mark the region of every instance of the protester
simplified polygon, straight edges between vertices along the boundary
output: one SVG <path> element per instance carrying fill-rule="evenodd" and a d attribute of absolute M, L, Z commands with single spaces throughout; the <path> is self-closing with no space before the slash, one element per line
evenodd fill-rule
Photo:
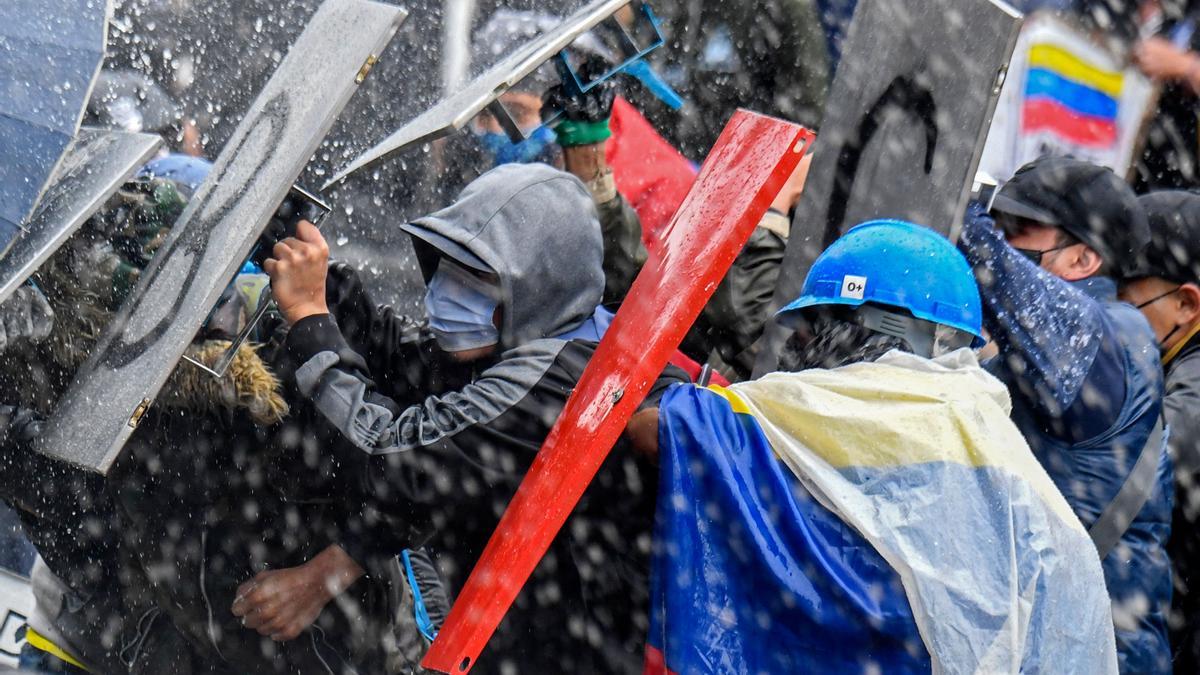
<path fill-rule="evenodd" d="M 1140 259 L 1139 265 L 1121 285 L 1121 299 L 1141 309 L 1158 339 L 1166 381 L 1164 415 L 1170 428 L 1169 445 L 1174 462 L 1175 504 L 1169 550 L 1173 569 L 1174 590 L 1170 623 L 1175 673 L 1200 672 L 1200 580 L 1196 566 L 1200 556 L 1200 539 L 1195 535 L 1200 518 L 1200 446 L 1200 325 L 1200 226 L 1200 194 L 1182 191 L 1162 191 L 1140 197 L 1150 225 L 1151 240 Z"/>
<path fill-rule="evenodd" d="M 343 282 L 326 272 L 326 246 L 316 229 L 303 224 L 297 238 L 282 242 L 267 265 L 277 303 L 292 327 L 286 344 L 299 363 L 294 384 L 359 451 L 340 460 L 363 466 L 362 479 L 374 508 L 395 525 L 396 547 L 429 535 L 454 590 L 464 581 L 604 333 L 610 316 L 599 307 L 603 290 L 601 231 L 590 192 L 577 178 L 541 164 L 500 166 L 471 184 L 451 207 L 402 227 L 413 236 L 427 280 L 428 327 L 355 296 L 330 304 L 327 299 Z M 653 467 L 618 447 L 573 515 L 573 526 L 559 538 L 517 601 L 517 607 L 490 642 L 491 657 L 479 664 L 532 672 L 637 672 L 645 636 L 649 537 L 653 515 Z M 463 365 L 464 378 L 433 380 L 427 363 L 439 354 Z M 685 378 L 671 370 L 652 388 L 651 405 L 667 385 Z M 261 603 L 250 602 L 234 611 L 254 613 Z M 339 303 L 355 305 L 348 317 Z"/>
<path fill-rule="evenodd" d="M 681 344 L 680 349 L 691 358 L 711 365 L 731 379 L 746 379 L 751 376 L 758 353 L 758 343 L 768 319 L 768 308 L 773 300 L 780 267 L 784 259 L 793 211 L 803 189 L 812 159 L 811 153 L 806 155 L 751 235 Z"/>
<path fill-rule="evenodd" d="M 19 662 L 25 668 L 47 673 L 85 673 L 85 663 L 100 670 L 128 670 L 118 655 L 120 627 L 125 616 L 111 526 L 113 512 L 98 479 L 33 453 L 29 446 L 40 431 L 42 421 L 30 409 L 0 404 L 0 454 L 4 476 L 0 489 L 0 495 L 16 512 L 28 537 L 33 541 L 40 554 L 34 563 L 31 576 L 35 604 L 26 624 Z"/>
<path fill-rule="evenodd" d="M 598 82 L 586 92 L 569 89 L 550 64 L 545 64 L 501 94 L 499 101 L 527 139 L 515 144 L 490 112 L 481 113 L 472 123 L 473 138 L 482 146 L 482 158 L 472 147 L 468 137 L 455 139 L 445 153 L 463 155 L 447 160 L 457 176 L 467 183 L 488 169 L 502 164 L 538 162 L 565 169 L 585 183 L 593 195 L 599 214 L 604 243 L 605 305 L 620 303 L 647 258 L 641 224 L 637 213 L 616 187 L 616 180 L 607 159 L 617 82 L 611 79 Z M 496 11 L 474 36 L 475 63 L 488 66 L 540 33 L 556 26 L 560 19 L 548 14 L 502 8 Z M 597 79 L 613 66 L 616 59 L 594 36 L 588 35 L 572 44 L 572 54 L 582 62 L 578 72 L 585 81 Z"/>
<path fill-rule="evenodd" d="M 50 461 L 28 451 L 19 458 L 26 470 L 13 473 L 18 506 L 36 496 L 61 494 L 52 486 L 60 481 L 74 498 L 54 511 L 26 509 L 40 518 L 28 529 L 47 563 L 33 571 L 38 610 L 31 619 L 30 645 L 54 658 L 62 653 L 100 672 L 324 672 L 328 665 L 381 672 L 404 638 L 418 637 L 411 613 L 402 614 L 403 570 L 335 590 L 341 601 L 322 613 L 305 639 L 280 644 L 261 636 L 227 611 L 240 585 L 265 567 L 282 568 L 307 560 L 349 531 L 365 529 L 359 517 L 328 497 L 353 492 L 327 465 L 305 463 L 310 443 L 336 444 L 341 437 L 312 428 L 321 418 L 300 399 L 289 401 L 277 377 L 288 365 L 271 326 L 263 325 L 264 342 L 242 346 L 224 377 L 216 377 L 185 361 L 177 367 L 105 478 L 80 471 L 44 470 L 28 479 L 26 473 Z M 210 166 L 205 161 L 175 156 L 152 161 L 40 269 L 36 277 L 56 312 L 55 330 L 39 345 L 2 364 L 0 382 L 22 404 L 47 416 L 91 348 L 94 340 L 130 291 Z M 246 317 L 236 285 L 228 291 L 185 355 L 212 367 Z"/>
<path fill-rule="evenodd" d="M 1172 508 L 1172 472 L 1161 423 L 1163 387 L 1153 331 L 1135 308 L 1117 301 L 1114 277 L 1134 261 L 1149 238 L 1145 215 L 1129 187 L 1109 170 L 1072 159 L 1044 158 L 1023 166 L 995 197 L 992 209 L 996 222 L 976 207 L 968 214 L 959 245 L 975 269 L 984 305 L 984 326 L 1000 352 L 989 368 L 1008 386 L 1013 400 L 1013 417 L 1033 451 L 1097 543 L 1112 603 L 1121 672 L 1153 673 L 1171 670 L 1166 620 L 1171 594 L 1170 567 L 1166 549 Z"/>
<path fill-rule="evenodd" d="M 345 441 L 324 426 L 317 412 L 281 383 L 294 367 L 282 348 L 284 325 L 268 316 L 250 344 L 241 345 L 224 376 L 218 377 L 185 361 L 178 365 L 151 410 L 146 413 L 107 477 L 128 542 L 149 579 L 147 588 L 160 612 L 193 644 L 189 668 L 263 672 L 389 671 L 400 663 L 414 668 L 419 637 L 407 599 L 408 588 L 394 552 L 385 559 L 363 558 L 360 563 L 373 571 L 371 578 L 337 584 L 332 577 L 311 588 L 293 590 L 292 598 L 308 597 L 316 608 L 303 627 L 281 626 L 271 632 L 228 611 L 246 583 L 310 560 L 312 569 L 326 569 L 324 551 L 343 538 L 371 531 L 359 514 L 342 500 L 356 491 L 345 473 L 312 453 Z M 189 359 L 212 368 L 251 313 L 235 282 L 226 292 L 185 354 Z M 152 161 L 143 173 L 151 180 L 189 177 L 198 183 L 208 172 L 187 157 Z"/>
<path fill-rule="evenodd" d="M 1157 100 L 1157 108 L 1145 132 L 1145 146 L 1136 165 L 1138 192 L 1160 189 L 1195 187 L 1200 179 L 1200 141 L 1196 113 L 1200 88 L 1200 35 L 1197 31 L 1200 14 L 1187 2 L 1170 1 L 1162 3 L 1163 25 L 1159 34 L 1138 41 L 1133 51 L 1134 61 L 1143 73 L 1163 86 Z M 1142 6 L 1159 6 L 1159 2 L 1142 2 Z"/>
<path fill-rule="evenodd" d="M 602 301 L 606 304 L 619 303 L 625 296 L 647 258 L 639 216 L 617 189 L 614 174 L 607 161 L 607 144 L 612 135 L 610 124 L 616 93 L 615 82 L 609 80 L 600 83 L 586 93 L 570 92 L 564 84 L 554 85 L 545 92 L 539 114 L 551 124 L 556 142 L 562 149 L 563 168 L 583 181 L 593 196 L 601 222 L 604 252 L 605 291 Z M 608 63 L 592 57 L 583 68 L 583 77 L 598 77 Z"/>
<path fill-rule="evenodd" d="M 26 284 L 0 306 L 0 391 L 4 392 L 0 410 L 0 498 L 17 512 L 26 535 L 39 553 L 30 574 L 34 600 L 33 611 L 27 620 L 19 662 L 23 668 L 49 673 L 118 672 L 152 672 L 151 662 L 162 668 L 153 646 L 131 657 L 122 650 L 138 629 L 127 619 L 138 616 L 138 595 L 128 592 L 137 577 L 121 574 L 116 514 L 102 478 L 35 453 L 30 446 L 42 428 L 47 388 L 56 375 L 54 366 L 44 355 L 62 344 L 65 325 L 74 325 L 70 312 L 76 309 L 59 304 L 57 316 L 53 306 L 60 300 L 51 290 L 49 299 L 38 285 Z M 88 225 L 80 237 L 70 240 L 63 251 L 47 265 L 53 268 L 88 239 Z M 43 271 L 37 276 L 45 283 Z"/>
<path fill-rule="evenodd" d="M 788 326 L 807 325 L 787 342 L 781 372 L 727 389 L 680 386 L 668 390 L 657 410 L 639 412 L 629 427 L 640 448 L 657 454 L 662 465 L 654 566 L 653 618 L 648 673 L 855 672 L 1031 672 L 1067 664 L 1074 672 L 1116 672 L 1113 628 L 1099 560 L 1085 531 L 1008 418 L 1009 398 L 1003 385 L 983 370 L 967 346 L 980 344 L 980 299 L 968 264 L 947 240 L 929 229 L 899 221 L 873 221 L 852 229 L 817 258 L 799 298 L 777 315 Z"/>

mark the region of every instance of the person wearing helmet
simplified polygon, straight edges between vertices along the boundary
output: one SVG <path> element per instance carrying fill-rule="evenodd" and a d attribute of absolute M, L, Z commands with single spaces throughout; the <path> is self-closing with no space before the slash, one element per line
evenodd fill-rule
<path fill-rule="evenodd" d="M 655 454 L 661 464 L 647 673 L 790 672 L 820 673 L 1017 672 L 1065 662 L 1080 672 L 1113 673 L 1116 665 L 1113 630 L 1099 562 L 1083 529 L 1008 417 L 1010 400 L 1003 384 L 983 370 L 971 348 L 982 346 L 980 298 L 968 263 L 942 235 L 911 223 L 886 219 L 860 224 L 832 244 L 814 263 L 799 297 L 775 316 L 794 329 L 777 373 L 726 388 L 680 385 L 668 390 L 658 408 L 637 413 L 627 429 L 639 449 Z"/>
<path fill-rule="evenodd" d="M 1162 420 L 1163 379 L 1154 332 L 1138 310 L 1117 300 L 1115 279 L 1132 266 L 1149 239 L 1146 217 L 1132 190 L 1108 169 L 1073 159 L 1048 157 L 1026 164 L 996 193 L 990 216 L 974 205 L 967 216 L 959 245 L 975 270 L 984 304 L 984 325 L 1000 353 L 988 366 L 1008 387 L 1013 399 L 1013 418 L 1038 458 L 1096 542 L 1111 599 L 1122 672 L 1165 673 L 1172 670 L 1167 625 L 1172 583 L 1166 546 L 1170 535 L 1173 491 L 1172 466 Z"/>
<path fill-rule="evenodd" d="M 460 589 L 597 347 L 611 316 L 600 307 L 604 287 L 601 230 L 591 192 L 577 177 L 542 164 L 508 164 L 493 169 L 469 185 L 450 207 L 402 226 L 412 237 L 427 284 L 425 322 L 377 306 L 337 267 L 327 269 L 328 248 L 317 229 L 301 222 L 296 237 L 280 243 L 265 265 L 281 312 L 291 325 L 286 346 L 298 365 L 292 383 L 354 448 L 350 455 L 331 445 L 329 460 L 357 470 L 367 509 L 394 526 L 390 540 L 346 540 L 341 545 L 350 559 L 363 561 L 374 548 L 398 549 L 428 539 L 448 574 L 449 589 Z M 618 446 L 575 511 L 573 525 L 554 544 L 516 602 L 516 609 L 498 630 L 478 668 L 503 672 L 639 672 L 646 626 L 649 540 L 653 517 L 655 475 L 649 462 Z M 283 584 L 268 580 L 249 590 L 233 610 L 268 632 L 307 611 L 300 603 L 277 602 Z M 651 389 L 651 403 L 670 384 L 687 378 L 671 367 Z M 337 565 L 352 578 L 365 572 L 350 565 Z M 309 585 L 321 585 L 322 576 L 312 576 Z"/>
<path fill-rule="evenodd" d="M 171 182 L 180 193 L 182 197 L 189 200 L 208 175 L 212 167 L 212 163 L 204 159 L 184 154 L 173 153 L 152 160 L 145 164 L 137 173 L 136 178 L 144 180 L 161 179 Z"/>
<path fill-rule="evenodd" d="M 124 672 L 144 667 L 152 671 L 177 658 L 183 640 L 166 621 L 142 620 L 154 606 L 136 591 L 142 573 L 123 566 L 117 507 L 103 478 L 33 452 L 31 445 L 103 324 L 126 296 L 185 202 L 180 193 L 186 186 L 175 181 L 140 178 L 128 182 L 54 254 L 10 300 L 21 303 L 34 301 L 8 321 L 9 303 L 0 308 L 9 338 L 0 348 L 0 391 L 5 392 L 0 411 L 0 443 L 5 461 L 0 495 L 19 515 L 25 533 L 38 550 L 30 575 L 35 607 L 27 620 L 20 665 L 39 672 Z M 154 632 L 137 654 L 122 653 L 122 647 Z"/>
<path fill-rule="evenodd" d="M 1169 442 L 1175 470 L 1175 504 L 1169 549 L 1175 583 L 1172 599 L 1171 641 L 1175 672 L 1200 672 L 1200 560 L 1200 491 L 1196 488 L 1200 475 L 1200 337 L 1200 236 L 1200 193 L 1174 190 L 1151 193 L 1139 198 L 1149 221 L 1151 239 L 1136 268 L 1121 283 L 1120 298 L 1141 310 L 1158 339 L 1165 379 L 1164 414 L 1170 428 Z"/>

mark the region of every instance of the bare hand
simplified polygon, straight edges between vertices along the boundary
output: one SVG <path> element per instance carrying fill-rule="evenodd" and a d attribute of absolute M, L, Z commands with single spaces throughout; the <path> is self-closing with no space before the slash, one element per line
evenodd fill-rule
<path fill-rule="evenodd" d="M 314 622 L 328 602 L 338 595 L 364 574 L 364 570 L 339 547 L 331 546 L 306 563 L 294 568 L 261 572 L 238 588 L 237 595 L 231 609 L 234 615 L 242 618 L 243 625 L 278 642 L 293 640 Z"/>
<path fill-rule="evenodd" d="M 650 457 L 657 458 L 658 452 L 659 408 L 655 407 L 641 410 L 633 415 L 626 426 L 625 433 L 635 450 Z"/>
<path fill-rule="evenodd" d="M 1148 76 L 1156 80 L 1173 81 L 1187 80 L 1190 74 L 1197 65 L 1197 60 L 1191 53 L 1175 46 L 1169 41 L 1160 37 L 1153 37 L 1139 43 L 1134 50 L 1134 60 L 1142 71 Z"/>
<path fill-rule="evenodd" d="M 296 237 L 291 237 L 277 243 L 272 252 L 272 258 L 265 260 L 264 269 L 270 277 L 272 297 L 290 325 L 308 316 L 328 313 L 325 297 L 325 285 L 329 254 L 328 245 L 317 227 L 310 222 L 301 220 L 298 224 Z"/>
<path fill-rule="evenodd" d="M 775 209 L 782 213 L 787 214 L 795 207 L 803 191 L 812 160 L 812 154 L 808 153 L 802 159 L 771 205 Z"/>

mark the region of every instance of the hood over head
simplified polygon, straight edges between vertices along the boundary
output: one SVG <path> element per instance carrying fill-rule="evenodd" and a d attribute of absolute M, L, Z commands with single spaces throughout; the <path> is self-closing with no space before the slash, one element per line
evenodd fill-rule
<path fill-rule="evenodd" d="M 506 350 L 540 338 L 553 337 L 577 327 L 593 314 L 604 292 L 603 245 L 598 214 L 590 192 L 577 177 L 543 164 L 509 164 L 492 169 L 467 186 L 452 206 L 401 227 L 412 236 L 427 281 L 436 268 L 436 257 L 446 256 L 469 268 L 497 275 L 501 289 L 500 304 L 503 319 L 500 328 L 500 346 Z"/>

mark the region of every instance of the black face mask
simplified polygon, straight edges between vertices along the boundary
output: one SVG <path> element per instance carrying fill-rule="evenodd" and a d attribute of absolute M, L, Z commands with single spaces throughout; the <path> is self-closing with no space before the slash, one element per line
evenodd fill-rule
<path fill-rule="evenodd" d="M 1135 306 L 1139 310 L 1154 303 L 1175 293 L 1181 289 L 1182 285 L 1165 292 Z M 1177 325 L 1165 336 L 1159 339 L 1160 345 L 1160 351 L 1166 351 L 1165 345 L 1169 340 L 1181 327 Z"/>
<path fill-rule="evenodd" d="M 1167 335 L 1160 339 L 1160 352 L 1165 353 L 1167 350 L 1165 345 L 1169 340 L 1180 328 L 1180 326 L 1175 326 Z"/>

